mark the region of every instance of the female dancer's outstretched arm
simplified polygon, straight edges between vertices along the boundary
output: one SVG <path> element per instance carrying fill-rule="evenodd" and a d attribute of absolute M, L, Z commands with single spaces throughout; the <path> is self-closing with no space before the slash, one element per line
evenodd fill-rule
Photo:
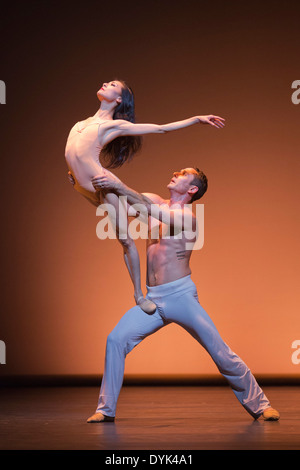
<path fill-rule="evenodd" d="M 215 115 L 205 115 L 203 116 L 196 116 L 183 120 L 161 125 L 155 124 L 133 123 L 125 120 L 117 119 L 106 122 L 99 133 L 99 139 L 102 140 L 103 145 L 105 145 L 116 138 L 123 136 L 128 136 L 152 134 L 165 133 L 178 130 L 197 124 L 208 124 L 217 128 L 223 128 L 225 125 L 225 119 Z"/>

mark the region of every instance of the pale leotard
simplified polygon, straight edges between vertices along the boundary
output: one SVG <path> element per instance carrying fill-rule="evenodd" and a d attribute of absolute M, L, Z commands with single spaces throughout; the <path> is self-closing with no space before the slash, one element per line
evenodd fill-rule
<path fill-rule="evenodd" d="M 99 156 L 102 149 L 99 140 L 99 126 L 107 121 L 101 120 L 93 117 L 86 120 L 77 122 L 72 128 L 69 134 L 66 145 L 65 156 L 68 167 L 75 181 L 74 187 L 77 191 L 93 201 L 99 203 L 99 192 L 97 193 L 94 188 L 91 181 L 92 178 L 100 174 L 103 168 L 99 160 Z"/>

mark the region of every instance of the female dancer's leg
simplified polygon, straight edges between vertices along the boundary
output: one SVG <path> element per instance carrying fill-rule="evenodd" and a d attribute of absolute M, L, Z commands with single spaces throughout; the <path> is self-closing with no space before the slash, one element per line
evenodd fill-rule
<path fill-rule="evenodd" d="M 129 234 L 128 228 L 127 205 L 125 208 L 123 201 L 120 203 L 119 198 L 116 194 L 103 191 L 101 193 L 101 199 L 104 204 L 110 204 L 115 208 L 116 219 L 113 224 L 116 228 L 116 235 L 118 240 L 122 246 L 123 250 L 123 257 L 134 287 L 134 297 L 137 305 L 139 305 L 146 313 L 151 314 L 155 312 L 156 306 L 151 300 L 144 298 L 144 296 L 141 287 L 140 262 L 139 255 L 134 241 Z M 125 238 L 122 237 L 126 234 Z M 120 209 L 120 204 L 121 206 L 121 212 Z"/>

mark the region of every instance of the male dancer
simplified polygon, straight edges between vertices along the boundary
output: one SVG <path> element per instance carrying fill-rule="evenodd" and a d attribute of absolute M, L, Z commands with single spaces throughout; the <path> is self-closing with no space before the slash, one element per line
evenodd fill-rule
<path fill-rule="evenodd" d="M 144 193 L 140 194 L 128 187 L 107 170 L 91 180 L 95 189 L 113 192 L 120 196 L 126 196 L 128 204 L 142 204 L 151 219 L 151 231 L 147 244 L 147 297 L 155 303 L 157 308 L 153 315 L 149 315 L 136 306 L 127 311 L 107 338 L 105 366 L 96 413 L 87 420 L 88 424 L 113 421 L 115 417 L 117 402 L 123 381 L 125 358 L 130 351 L 146 337 L 169 323 L 174 322 L 186 329 L 209 353 L 222 375 L 226 378 L 239 401 L 249 414 L 256 419 L 262 416 L 266 420 L 279 420 L 279 412 L 272 408 L 269 401 L 244 362 L 225 344 L 212 321 L 199 302 L 196 287 L 191 278 L 191 270 L 189 265 L 192 249 L 187 249 L 187 242 L 191 243 L 191 235 L 196 239 L 197 220 L 190 207 L 190 203 L 201 198 L 207 189 L 207 179 L 203 172 L 194 168 L 187 168 L 174 173 L 168 187 L 171 199 L 165 200 L 156 194 Z M 153 205 L 160 209 L 154 216 L 156 220 L 156 234 L 153 238 Z M 188 216 L 193 221 L 189 228 L 184 221 Z M 166 237 L 166 226 L 169 236 Z"/>

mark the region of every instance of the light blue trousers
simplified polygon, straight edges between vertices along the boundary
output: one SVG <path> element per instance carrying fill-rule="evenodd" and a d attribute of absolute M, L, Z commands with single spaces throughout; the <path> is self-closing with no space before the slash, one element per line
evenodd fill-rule
<path fill-rule="evenodd" d="M 152 334 L 164 326 L 172 322 L 181 326 L 193 336 L 206 350 L 212 358 L 220 372 L 227 380 L 239 401 L 252 417 L 257 418 L 271 405 L 249 369 L 243 361 L 225 344 L 212 321 L 199 302 L 196 287 L 190 275 L 172 282 L 152 287 L 147 286 L 147 298 L 152 300 L 157 306 L 156 312 L 152 315 L 145 313 L 140 307 L 136 306 L 127 311 L 109 335 L 107 339 L 104 374 L 102 380 L 98 405 L 96 411 L 111 417 L 115 416 L 118 398 L 123 383 L 125 360 L 127 354 L 146 337 Z"/>

